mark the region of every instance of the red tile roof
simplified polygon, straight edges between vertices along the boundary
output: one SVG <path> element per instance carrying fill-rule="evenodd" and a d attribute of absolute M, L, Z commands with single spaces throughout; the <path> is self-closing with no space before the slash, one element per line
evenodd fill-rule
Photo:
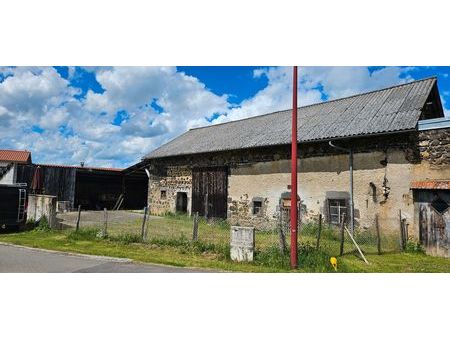
<path fill-rule="evenodd" d="M 450 190 L 450 180 L 426 180 L 424 181 L 413 181 L 411 184 L 411 189 L 427 189 Z"/>
<path fill-rule="evenodd" d="M 116 172 L 120 172 L 124 169 L 117 168 L 97 167 L 78 166 L 74 166 L 55 164 L 36 164 L 34 165 L 45 167 L 65 168 L 72 168 L 88 170 L 110 171 Z"/>
<path fill-rule="evenodd" d="M 19 163 L 31 163 L 31 154 L 29 151 L 23 150 L 4 150 L 0 149 L 0 161 L 12 162 Z"/>

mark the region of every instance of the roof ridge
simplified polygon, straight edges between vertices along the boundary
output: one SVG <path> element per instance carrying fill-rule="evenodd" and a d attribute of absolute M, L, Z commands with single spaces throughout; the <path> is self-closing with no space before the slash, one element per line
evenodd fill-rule
<path fill-rule="evenodd" d="M 89 169 L 108 170 L 120 171 L 125 170 L 122 168 L 105 167 L 87 166 L 67 165 L 63 164 L 58 164 L 38 163 L 34 163 L 35 166 L 57 167 L 67 168 L 84 169 Z"/>
<path fill-rule="evenodd" d="M 415 83 L 429 80 L 433 79 L 437 79 L 436 75 L 404 83 L 378 89 L 361 93 L 339 98 L 325 101 L 319 102 L 304 106 L 297 107 L 297 110 L 301 109 L 329 103 L 352 98 L 391 89 L 400 87 L 408 85 Z M 289 108 L 281 110 L 264 114 L 256 115 L 236 120 L 223 122 L 221 123 L 191 128 L 187 131 L 179 136 L 180 136 L 192 130 L 216 127 L 216 126 L 233 123 L 239 122 L 251 119 L 258 118 L 271 115 L 289 111 L 293 108 Z"/>
<path fill-rule="evenodd" d="M 24 152 L 31 153 L 30 151 L 26 150 L 20 150 L 14 149 L 16 150 L 12 149 L 0 149 L 0 151 L 4 151 L 15 152 Z"/>

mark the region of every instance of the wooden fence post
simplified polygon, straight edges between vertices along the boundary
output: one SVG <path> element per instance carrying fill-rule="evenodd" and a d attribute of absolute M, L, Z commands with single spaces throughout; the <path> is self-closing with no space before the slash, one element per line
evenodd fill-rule
<path fill-rule="evenodd" d="M 378 255 L 381 255 L 381 240 L 380 229 L 378 215 L 379 214 L 375 214 L 375 222 L 377 238 L 377 249 Z"/>
<path fill-rule="evenodd" d="M 79 227 L 81 212 L 81 205 L 78 205 L 78 214 L 76 224 L 76 231 L 80 230 L 79 229 Z"/>
<path fill-rule="evenodd" d="M 322 226 L 322 214 L 319 214 L 319 220 L 318 227 L 317 238 L 316 249 L 318 250 L 320 246 L 320 241 Z"/>
<path fill-rule="evenodd" d="M 205 196 L 204 211 L 205 219 L 208 220 L 208 208 L 209 210 L 208 205 L 208 193 L 206 193 Z"/>
<path fill-rule="evenodd" d="M 402 217 L 401 210 L 399 210 L 399 217 L 400 235 L 400 246 L 402 251 L 404 251 L 405 247 L 404 238 L 404 230 Z"/>
<path fill-rule="evenodd" d="M 343 256 L 344 250 L 344 227 L 345 213 L 343 213 L 341 217 L 340 228 L 340 256 Z"/>
<path fill-rule="evenodd" d="M 199 213 L 197 212 L 194 213 L 193 222 L 193 241 L 197 241 L 198 239 L 198 231 Z"/>
<path fill-rule="evenodd" d="M 144 207 L 144 213 L 142 225 L 141 232 L 141 237 L 144 242 L 145 238 L 145 228 L 147 217 L 148 207 L 146 207 L 148 206 Z"/>
<path fill-rule="evenodd" d="M 103 234 L 106 238 L 107 234 L 107 227 L 108 219 L 107 208 L 104 208 L 104 225 Z"/>
<path fill-rule="evenodd" d="M 148 237 L 148 231 L 150 216 L 150 210 L 148 205 L 147 207 L 147 219 L 145 223 L 144 236 L 143 240 L 146 241 L 147 241 Z"/>
<path fill-rule="evenodd" d="M 278 224 L 279 245 L 280 252 L 284 255 L 287 251 L 287 247 L 285 234 L 283 230 L 283 226 L 281 212 L 280 210 L 280 216 Z"/>

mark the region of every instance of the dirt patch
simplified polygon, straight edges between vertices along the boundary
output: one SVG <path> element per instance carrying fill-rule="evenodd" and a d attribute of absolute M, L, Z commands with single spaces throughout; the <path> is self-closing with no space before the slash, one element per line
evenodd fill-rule
<path fill-rule="evenodd" d="M 143 220 L 143 213 L 119 210 L 117 211 L 108 211 L 107 214 L 108 225 L 123 225 L 137 223 Z M 104 211 L 82 211 L 80 219 L 80 226 L 84 227 L 101 226 L 104 222 Z M 77 219 L 78 212 L 69 212 L 65 213 L 57 213 L 57 220 L 61 223 L 64 228 L 69 227 L 75 227 Z M 153 218 L 156 216 L 152 216 L 149 218 Z"/>

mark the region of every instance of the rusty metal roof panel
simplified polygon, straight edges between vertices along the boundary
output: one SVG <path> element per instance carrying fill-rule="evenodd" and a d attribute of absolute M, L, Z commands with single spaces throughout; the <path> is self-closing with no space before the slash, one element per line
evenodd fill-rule
<path fill-rule="evenodd" d="M 450 180 L 427 180 L 423 181 L 415 181 L 411 182 L 411 189 L 415 189 L 436 190 L 450 190 Z"/>
<path fill-rule="evenodd" d="M 298 142 L 305 142 L 368 135 L 409 130 L 414 130 L 417 126 L 421 111 L 432 89 L 436 82 L 436 78 L 429 78 L 358 95 L 298 108 Z M 285 144 L 290 144 L 291 126 L 291 109 L 211 126 L 192 129 L 148 154 L 145 158 L 153 158 L 258 147 Z"/>

